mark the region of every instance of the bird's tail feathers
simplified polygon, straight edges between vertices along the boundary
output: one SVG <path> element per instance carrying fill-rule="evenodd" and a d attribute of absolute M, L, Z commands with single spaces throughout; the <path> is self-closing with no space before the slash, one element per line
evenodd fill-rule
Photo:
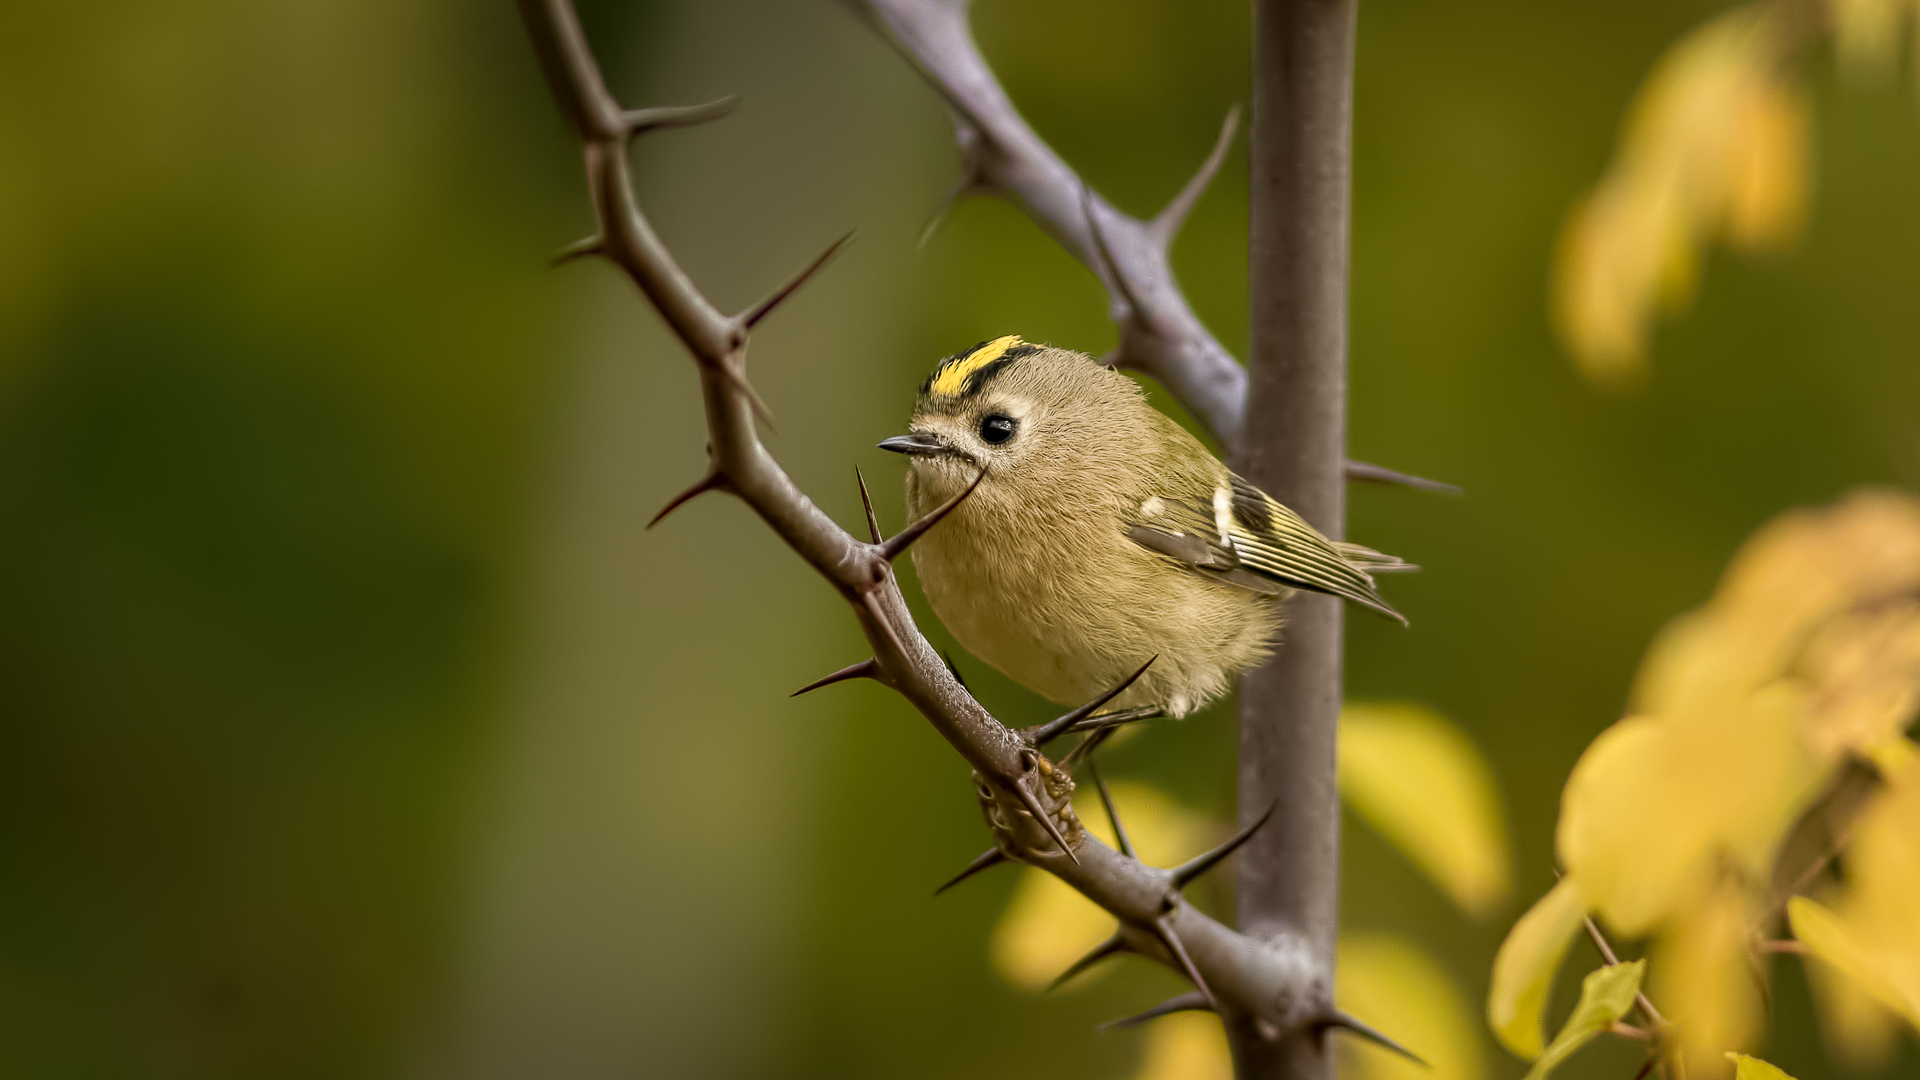
<path fill-rule="evenodd" d="M 1336 541 L 1331 544 L 1345 560 L 1357 568 L 1369 574 L 1406 572 L 1417 571 L 1419 567 L 1396 556 L 1388 555 L 1355 543 Z"/>

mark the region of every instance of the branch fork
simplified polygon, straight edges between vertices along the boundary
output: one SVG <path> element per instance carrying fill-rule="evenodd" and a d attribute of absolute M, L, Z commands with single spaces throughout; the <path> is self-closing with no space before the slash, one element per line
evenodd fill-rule
<path fill-rule="evenodd" d="M 1140 372 L 1168 388 L 1231 454 L 1237 452 L 1245 421 L 1248 374 L 1193 313 L 1171 270 L 1170 251 L 1178 232 L 1224 164 L 1239 129 L 1240 107 L 1229 108 L 1213 148 L 1181 190 L 1151 220 L 1134 219 L 1099 197 L 1026 123 L 980 52 L 969 25 L 971 0 L 847 0 L 847 4 L 923 76 L 947 106 L 961 158 L 959 175 L 941 199 L 920 239 L 925 244 L 956 200 L 970 194 L 995 194 L 1016 206 L 1098 277 L 1108 292 L 1110 314 L 1119 332 L 1119 344 L 1105 359 L 1110 366 Z M 1459 494 L 1460 488 L 1359 461 L 1347 462 L 1348 480 Z"/>

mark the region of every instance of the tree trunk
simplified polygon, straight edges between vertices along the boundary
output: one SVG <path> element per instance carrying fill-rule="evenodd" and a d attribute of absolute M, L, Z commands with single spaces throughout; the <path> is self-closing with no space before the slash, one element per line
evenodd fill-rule
<path fill-rule="evenodd" d="M 1239 468 L 1246 477 L 1336 540 L 1345 529 L 1346 345 L 1352 78 L 1357 0 L 1255 0 L 1250 205 L 1251 379 Z M 1289 1011 L 1323 1012 L 1332 995 L 1338 900 L 1339 805 L 1335 777 L 1337 720 L 1342 696 L 1342 606 L 1335 598 L 1305 592 L 1292 598 L 1275 659 L 1246 677 L 1241 688 L 1239 818 L 1249 824 L 1277 802 L 1279 811 L 1244 850 L 1239 869 L 1238 916 L 1241 931 L 1283 946 L 1309 963 L 1316 975 L 1311 993 L 1320 1000 L 1289 1003 Z M 1316 1031 L 1270 1043 L 1251 1030 L 1230 1033 L 1241 1078 L 1323 1080 L 1333 1073 L 1326 1036 Z"/>

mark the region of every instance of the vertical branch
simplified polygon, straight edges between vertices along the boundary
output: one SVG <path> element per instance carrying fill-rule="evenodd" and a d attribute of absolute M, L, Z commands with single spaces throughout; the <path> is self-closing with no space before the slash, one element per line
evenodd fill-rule
<path fill-rule="evenodd" d="M 1334 539 L 1343 535 L 1346 422 L 1346 344 L 1351 107 L 1356 0 L 1255 0 L 1250 205 L 1251 396 L 1238 463 L 1244 475 Z M 1315 1011 L 1331 1006 L 1338 895 L 1339 807 L 1335 781 L 1335 741 L 1342 683 L 1342 609 L 1336 598 L 1304 593 L 1292 597 L 1281 644 L 1272 662 L 1246 676 L 1241 691 L 1239 816 L 1244 824 L 1277 804 L 1273 825 L 1252 839 L 1240 863 L 1239 924 L 1245 934 L 1278 942 L 1308 965 Z M 1323 1029 L 1303 1028 L 1276 1042 L 1242 1026 L 1231 1034 L 1241 1078 L 1323 1080 L 1333 1075 Z"/>

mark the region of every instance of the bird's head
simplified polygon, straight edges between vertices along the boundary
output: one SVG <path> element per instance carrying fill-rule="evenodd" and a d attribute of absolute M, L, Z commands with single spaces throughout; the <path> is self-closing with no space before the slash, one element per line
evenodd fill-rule
<path fill-rule="evenodd" d="M 1036 492 L 1063 483 L 1092 480 L 1105 459 L 1140 435 L 1137 410 L 1147 407 L 1137 384 L 1083 353 L 1025 342 L 1011 335 L 985 342 L 943 359 L 922 385 L 907 433 L 880 442 L 880 447 L 912 457 L 914 474 L 931 492 L 952 491 L 971 482 L 983 467 L 989 471 L 989 487 L 1017 485 Z"/>

